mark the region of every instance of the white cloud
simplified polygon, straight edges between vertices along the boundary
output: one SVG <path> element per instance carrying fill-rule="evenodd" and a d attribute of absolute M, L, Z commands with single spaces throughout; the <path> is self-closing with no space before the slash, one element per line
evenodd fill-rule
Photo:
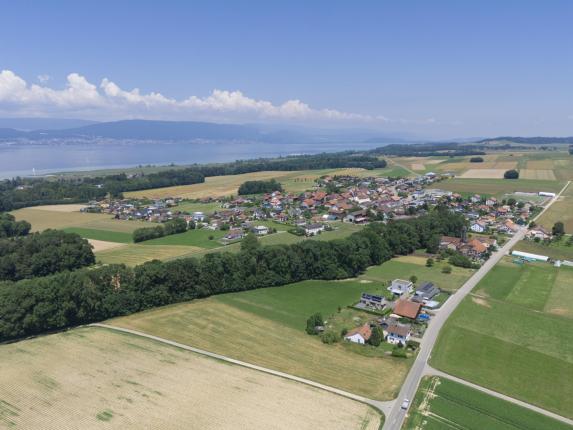
<path fill-rule="evenodd" d="M 240 91 L 213 90 L 210 95 L 203 97 L 193 96 L 180 100 L 170 98 L 156 92 L 142 93 L 139 89 L 125 90 L 105 77 L 98 86 L 90 82 L 84 77 L 76 73 L 69 74 L 64 89 L 49 88 L 46 84 L 51 78 L 46 75 L 37 76 L 40 84 L 30 84 L 10 70 L 3 70 L 0 74 L 0 114 L 19 115 L 39 114 L 47 116 L 70 115 L 94 119 L 120 119 L 128 117 L 136 118 L 194 120 L 233 121 L 277 121 L 337 123 L 344 122 L 381 124 L 390 122 L 406 124 L 407 120 L 391 120 L 382 116 L 375 116 L 343 112 L 335 109 L 314 109 L 299 99 L 288 100 L 281 104 L 274 104 L 270 101 L 253 99 L 245 95 Z M 434 120 L 420 120 L 415 123 L 429 123 Z"/>

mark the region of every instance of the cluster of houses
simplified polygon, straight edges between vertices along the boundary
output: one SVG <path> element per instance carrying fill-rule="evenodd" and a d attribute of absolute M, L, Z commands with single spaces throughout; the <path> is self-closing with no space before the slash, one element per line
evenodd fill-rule
<path fill-rule="evenodd" d="M 152 201 L 132 199 L 105 200 L 99 201 L 90 201 L 87 206 L 81 209 L 82 212 L 111 214 L 115 219 L 128 220 L 139 220 L 153 222 L 165 222 L 174 218 L 181 214 L 176 208 L 177 205 L 181 199 L 169 198 L 167 199 L 159 199 Z"/>
<path fill-rule="evenodd" d="M 431 282 L 424 282 L 415 288 L 413 283 L 407 280 L 395 279 L 387 289 L 392 295 L 395 300 L 389 300 L 382 296 L 366 293 L 362 293 L 359 303 L 355 307 L 359 309 L 378 311 L 389 310 L 388 315 L 382 318 L 378 318 L 366 323 L 347 332 L 344 338 L 348 341 L 360 344 L 367 343 L 372 333 L 372 328 L 376 325 L 381 326 L 385 341 L 391 344 L 406 344 L 413 334 L 413 323 L 427 321 L 430 317 L 427 311 L 437 307 L 441 304 L 433 299 L 442 291 Z"/>
<path fill-rule="evenodd" d="M 443 236 L 441 237 L 439 246 L 440 250 L 445 250 L 457 252 L 475 261 L 483 261 L 487 259 L 488 255 L 497 245 L 497 240 L 493 238 L 481 236 L 476 236 L 468 240 L 467 235 L 463 235 L 462 238 L 447 236 Z"/>

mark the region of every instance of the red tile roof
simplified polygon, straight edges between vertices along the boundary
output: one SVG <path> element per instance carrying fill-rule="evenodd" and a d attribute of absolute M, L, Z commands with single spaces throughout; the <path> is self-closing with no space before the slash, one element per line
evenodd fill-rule
<path fill-rule="evenodd" d="M 422 305 L 421 303 L 417 303 L 402 299 L 397 301 L 395 305 L 394 312 L 392 312 L 396 314 L 407 318 L 416 319 L 420 311 Z"/>

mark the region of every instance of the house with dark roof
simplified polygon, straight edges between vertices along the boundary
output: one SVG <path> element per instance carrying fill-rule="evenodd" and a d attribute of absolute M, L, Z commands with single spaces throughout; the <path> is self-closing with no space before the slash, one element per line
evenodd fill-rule
<path fill-rule="evenodd" d="M 416 298 L 419 298 L 423 300 L 430 300 L 434 297 L 440 293 L 440 289 L 435 286 L 432 282 L 424 282 L 420 287 L 416 289 L 415 294 Z"/>
<path fill-rule="evenodd" d="M 385 337 L 387 342 L 391 344 L 397 344 L 402 343 L 404 346 L 409 339 L 410 339 L 411 331 L 410 325 L 395 324 L 397 325 L 391 325 L 387 327 L 384 331 Z"/>

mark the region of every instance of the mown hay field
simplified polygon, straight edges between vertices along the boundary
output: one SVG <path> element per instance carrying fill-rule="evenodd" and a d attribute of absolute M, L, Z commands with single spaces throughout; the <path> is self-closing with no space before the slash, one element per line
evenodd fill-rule
<path fill-rule="evenodd" d="M 377 430 L 380 424 L 381 416 L 368 406 L 312 387 L 238 366 L 232 365 L 145 338 L 94 327 L 85 327 L 66 332 L 0 346 L 0 429 L 137 429 L 146 428 L 206 430 L 247 428 L 252 429 L 358 429 Z"/>
<path fill-rule="evenodd" d="M 505 179 L 480 179 L 454 178 L 448 180 L 442 181 L 436 186 L 442 189 L 463 193 L 474 193 L 492 195 L 497 197 L 501 197 L 505 194 L 517 192 L 532 192 L 547 191 L 556 193 L 560 191 L 566 182 L 558 181 L 532 180 L 526 179 L 509 180 Z"/>
<path fill-rule="evenodd" d="M 462 174 L 461 173 L 460 178 L 483 179 L 488 179 L 503 178 L 506 169 L 492 168 L 472 168 L 467 170 Z"/>
<path fill-rule="evenodd" d="M 415 397 L 411 405 L 409 413 L 403 429 L 408 430 L 432 430 L 455 429 L 521 430 L 544 429 L 562 430 L 571 429 L 568 425 L 514 404 L 494 397 L 448 379 L 434 376 L 424 378 L 421 382 Z"/>
<path fill-rule="evenodd" d="M 431 358 L 431 364 L 438 369 L 499 392 L 573 419 L 573 385 L 566 381 L 567 375 L 573 375 L 573 301 L 570 294 L 573 283 L 573 269 L 566 267 L 556 268 L 546 263 L 531 263 L 521 266 L 513 264 L 509 256 L 492 269 L 453 313 L 442 330 Z"/>
<path fill-rule="evenodd" d="M 323 344 L 317 336 L 308 336 L 304 330 L 307 317 L 316 312 L 321 312 L 325 318 L 337 312 L 338 306 L 344 307 L 358 301 L 361 291 L 378 292 L 382 289 L 380 284 L 355 281 L 310 281 L 286 286 L 219 295 L 200 300 L 168 306 L 111 320 L 109 324 L 135 329 L 245 361 L 305 378 L 375 399 L 388 400 L 396 396 L 412 360 L 392 357 L 370 357 L 352 350 L 352 345 L 341 343 L 330 345 Z"/>

